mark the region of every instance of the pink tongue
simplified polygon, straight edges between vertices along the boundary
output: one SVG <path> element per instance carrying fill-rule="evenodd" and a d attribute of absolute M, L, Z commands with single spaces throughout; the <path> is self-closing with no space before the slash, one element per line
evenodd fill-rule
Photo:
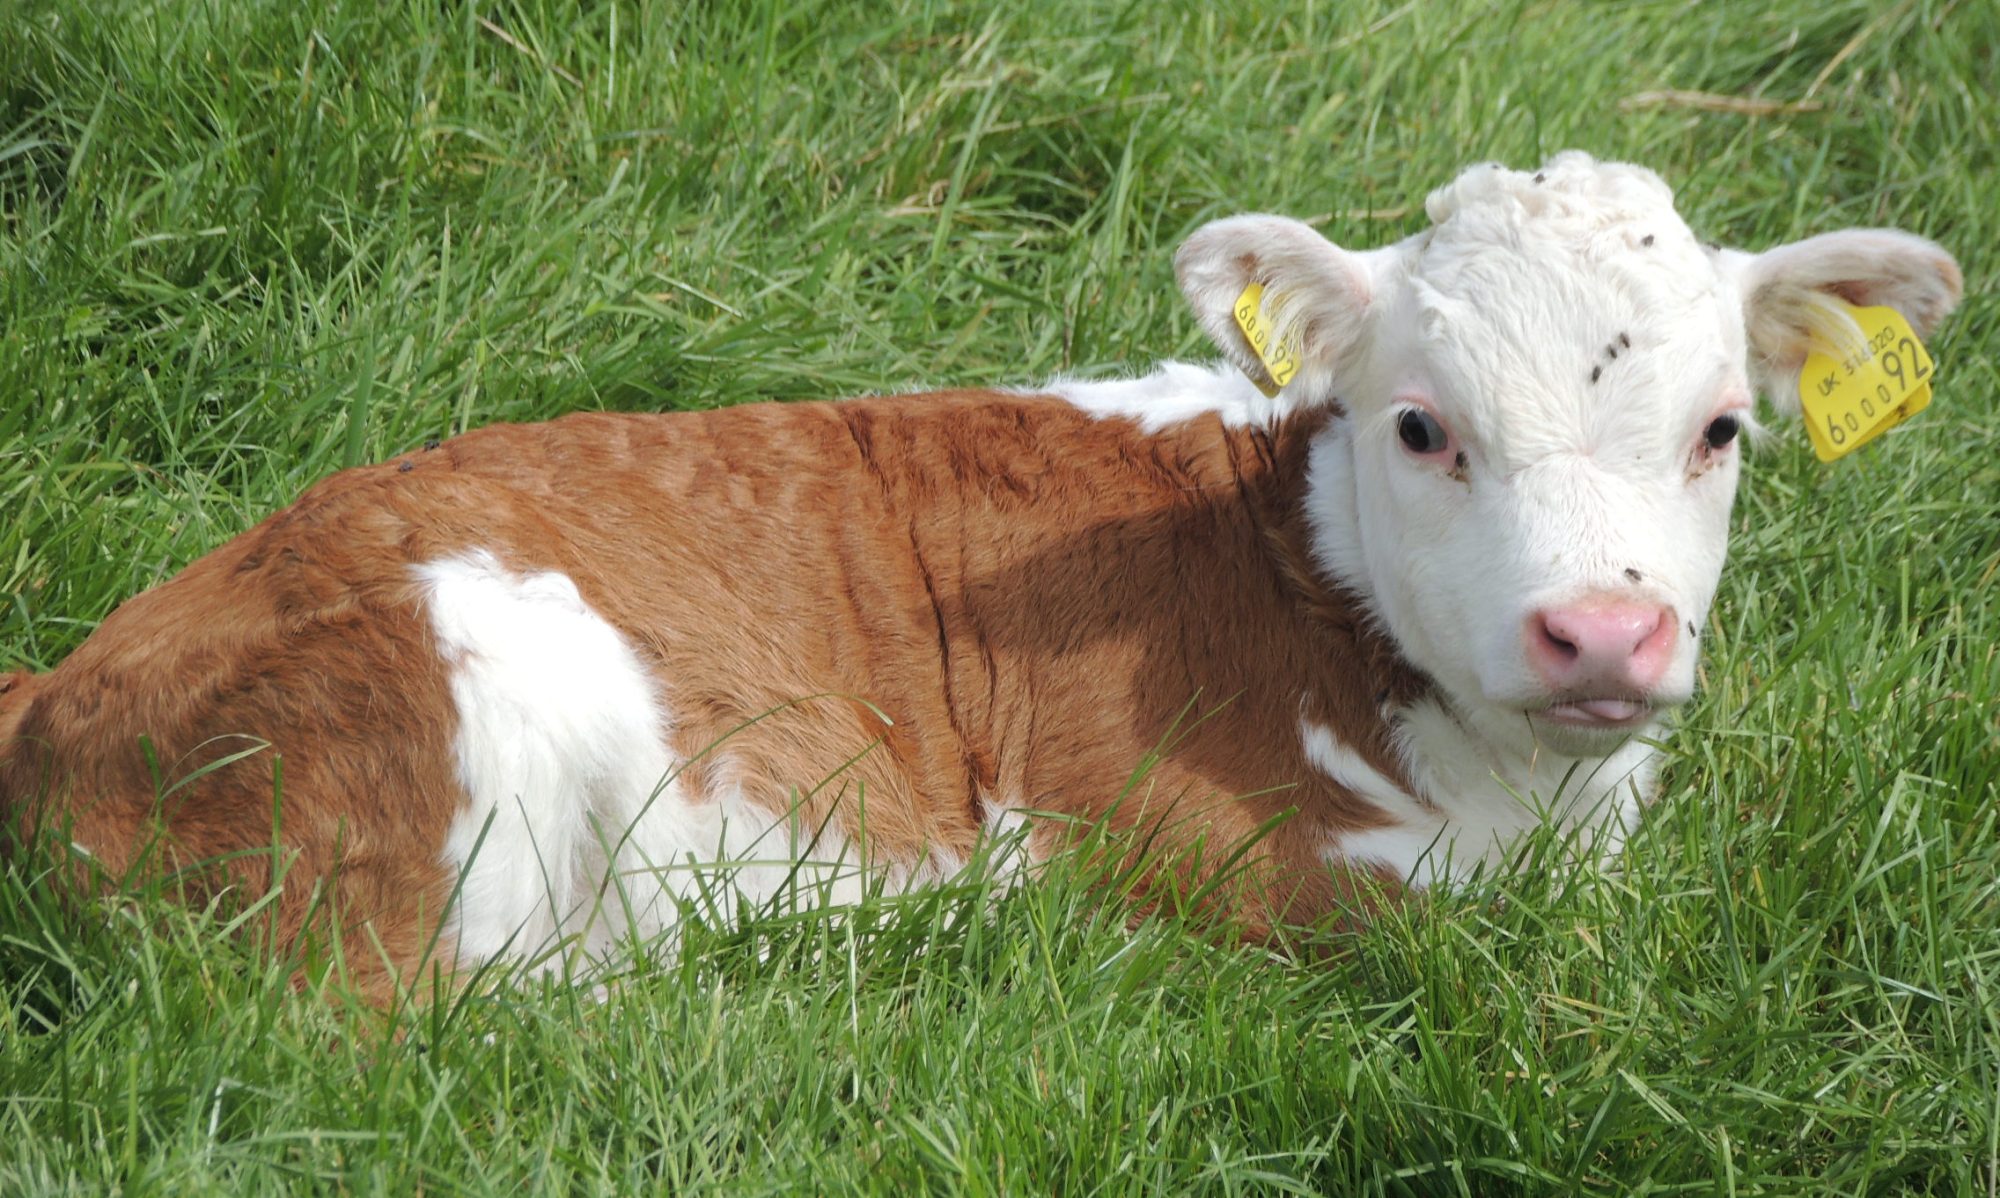
<path fill-rule="evenodd" d="M 1581 700 L 1572 706 L 1596 719 L 1608 722 L 1625 722 L 1637 716 L 1641 709 L 1639 704 L 1627 701 L 1608 699 Z"/>

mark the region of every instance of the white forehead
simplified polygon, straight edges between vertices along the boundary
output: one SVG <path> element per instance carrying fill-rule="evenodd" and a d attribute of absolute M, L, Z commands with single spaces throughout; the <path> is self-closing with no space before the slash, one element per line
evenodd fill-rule
<path fill-rule="evenodd" d="M 1632 442 L 1677 444 L 1684 434 L 1679 417 L 1699 421 L 1717 393 L 1742 375 L 1743 335 L 1740 306 L 1713 253 L 1697 239 L 1674 209 L 1672 191 L 1656 174 L 1637 166 L 1599 163 L 1582 153 L 1566 153 L 1534 172 L 1475 166 L 1429 196 L 1425 207 L 1435 226 L 1408 243 L 1404 323 L 1421 377 L 1410 380 L 1471 421 L 1489 450 L 1521 461 L 1554 450 L 1593 452 Z"/>

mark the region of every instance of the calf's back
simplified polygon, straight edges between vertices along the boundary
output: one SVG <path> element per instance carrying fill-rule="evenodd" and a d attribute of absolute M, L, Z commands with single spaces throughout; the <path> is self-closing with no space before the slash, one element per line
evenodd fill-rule
<path fill-rule="evenodd" d="M 974 854 L 979 837 L 1039 812 L 1061 817 L 1030 835 L 1035 852 L 1096 817 L 1161 825 L 1155 847 L 1234 845 L 1289 810 L 1232 894 L 1247 925 L 1319 916 L 1339 899 L 1340 878 L 1324 862 L 1342 834 L 1386 819 L 1305 759 L 1300 720 L 1331 727 L 1387 775 L 1396 771 L 1378 710 L 1422 685 L 1307 566 L 1298 512 L 1309 438 L 1327 417 L 1307 413 L 1255 431 L 1203 416 L 1152 434 L 1047 397 L 963 392 L 667 415 L 575 415 L 544 425 L 494 427 L 323 481 L 292 506 L 120 608 L 13 713 L 19 726 L 0 766 L 0 796 L 31 825 L 60 824 L 76 846 L 118 874 L 146 850 L 164 867 L 211 861 L 204 883 L 261 891 L 282 861 L 281 921 L 294 933 L 315 891 L 406 966 L 438 930 L 459 959 L 538 948 L 555 934 L 602 938 L 670 923 L 694 862 L 807 858 L 911 881 L 948 872 Z M 1159 762 L 1126 794 L 1135 767 L 1158 751 Z M 730 881 L 756 896 L 756 866 Z M 629 895 L 604 902 L 611 875 Z"/>

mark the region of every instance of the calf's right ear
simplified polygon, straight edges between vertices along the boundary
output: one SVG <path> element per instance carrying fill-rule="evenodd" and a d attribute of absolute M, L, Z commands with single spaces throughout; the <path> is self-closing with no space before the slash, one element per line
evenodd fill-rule
<path fill-rule="evenodd" d="M 1374 295 L 1376 256 L 1386 251 L 1357 254 L 1340 249 L 1303 222 L 1273 215 L 1241 215 L 1211 222 L 1192 234 L 1175 255 L 1177 280 L 1203 328 L 1228 358 L 1254 380 L 1268 380 L 1266 367 L 1238 324 L 1236 308 L 1251 284 L 1263 284 L 1262 314 L 1275 342 L 1286 347 L 1297 359 L 1298 371 L 1286 391 L 1323 398 L 1335 374 L 1363 340 Z"/>

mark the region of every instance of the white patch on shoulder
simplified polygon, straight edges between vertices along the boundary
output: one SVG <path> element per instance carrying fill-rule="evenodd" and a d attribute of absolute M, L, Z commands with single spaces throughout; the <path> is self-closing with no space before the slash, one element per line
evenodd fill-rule
<path fill-rule="evenodd" d="M 1212 412 L 1228 427 L 1267 423 L 1311 404 L 1292 387 L 1268 398 L 1236 367 L 1224 361 L 1205 366 L 1169 360 L 1159 363 L 1152 372 L 1135 378 L 1092 380 L 1058 377 L 1041 387 L 1020 389 L 1024 393 L 1056 395 L 1098 418 L 1130 418 L 1148 433 Z"/>
<path fill-rule="evenodd" d="M 628 936 L 650 937 L 674 926 L 685 903 L 728 920 L 744 905 L 793 895 L 802 904 L 855 901 L 867 888 L 851 847 L 838 831 L 808 827 L 749 800 L 719 761 L 715 797 L 690 797 L 668 745 L 672 724 L 656 683 L 621 634 L 584 602 L 571 579 L 557 572 L 513 574 L 488 551 L 478 550 L 417 566 L 458 716 L 454 755 L 468 802 L 449 830 L 441 854 L 460 882 L 445 941 L 464 965 L 499 956 L 543 958 L 559 947 L 601 957 Z M 935 870 L 888 870 L 890 885 L 911 885 Z"/>
<path fill-rule="evenodd" d="M 1465 878 L 1480 866 L 1500 865 L 1524 834 L 1547 823 L 1557 826 L 1583 855 L 1602 860 L 1616 853 L 1638 816 L 1642 796 L 1650 794 L 1657 753 L 1649 746 L 1632 741 L 1604 759 L 1578 760 L 1547 751 L 1518 760 L 1466 728 L 1438 703 L 1426 700 L 1397 712 L 1398 741 L 1414 794 L 1385 777 L 1326 726 L 1301 720 L 1301 738 L 1307 759 L 1340 784 L 1379 807 L 1392 822 L 1383 827 L 1349 834 L 1327 850 L 1328 858 L 1382 864 L 1415 885 L 1427 887 Z"/>

